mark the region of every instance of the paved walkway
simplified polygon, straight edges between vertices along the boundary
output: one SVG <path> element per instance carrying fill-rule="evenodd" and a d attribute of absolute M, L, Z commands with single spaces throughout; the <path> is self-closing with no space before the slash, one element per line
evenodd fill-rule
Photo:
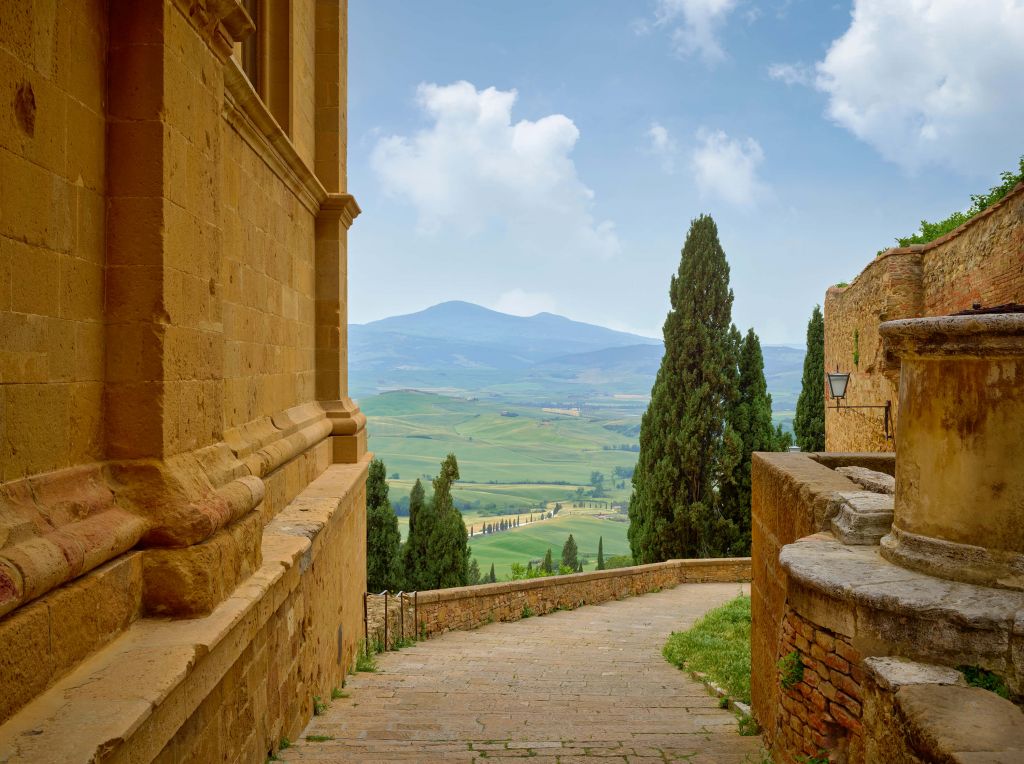
<path fill-rule="evenodd" d="M 587 759 L 602 762 L 686 762 L 710 764 L 761 764 L 760 737 L 740 737 L 735 715 L 719 708 L 704 688 L 664 660 L 660 651 L 670 632 L 686 628 L 709 609 L 736 596 L 738 584 L 692 584 L 657 593 L 437 637 L 400 651 L 378 656 L 379 672 L 350 676 L 346 689 L 350 697 L 333 701 L 327 714 L 314 718 L 300 740 L 279 756 L 289 762 L 414 762 L 499 760 L 504 764 L 528 760 L 533 764 L 569 764 Z M 325 736 L 333 739 L 314 743 L 307 736 Z"/>

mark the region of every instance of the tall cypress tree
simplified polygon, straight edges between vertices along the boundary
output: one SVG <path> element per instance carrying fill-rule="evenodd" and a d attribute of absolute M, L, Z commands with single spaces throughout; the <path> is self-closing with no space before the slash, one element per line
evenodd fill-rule
<path fill-rule="evenodd" d="M 541 567 L 542 571 L 549 574 L 554 572 L 554 566 L 551 547 L 549 547 L 542 562 Z"/>
<path fill-rule="evenodd" d="M 425 569 L 427 557 L 427 539 L 429 535 L 429 529 L 433 524 L 432 512 L 425 501 L 425 492 L 421 482 L 418 478 L 410 493 L 409 518 L 409 533 L 404 549 L 403 559 L 405 576 L 405 586 L 413 591 L 428 588 L 425 584 Z"/>
<path fill-rule="evenodd" d="M 603 553 L 603 535 L 599 539 L 599 544 L 597 556 L 597 561 L 596 570 L 605 570 L 605 565 Z"/>
<path fill-rule="evenodd" d="M 692 222 L 681 255 L 679 268 L 670 285 L 671 308 L 663 328 L 665 351 L 641 425 L 639 459 L 632 479 L 633 491 L 629 508 L 629 541 L 638 565 L 679 557 L 706 557 L 722 553 L 722 541 L 731 536 L 730 523 L 720 515 L 716 490 L 719 478 L 726 408 L 735 387 L 735 350 L 730 335 L 733 294 L 729 286 L 729 269 L 712 217 L 703 215 Z"/>
<path fill-rule="evenodd" d="M 491 583 L 497 582 L 494 563 L 492 563 L 487 580 Z"/>
<path fill-rule="evenodd" d="M 797 443 L 803 451 L 816 452 L 825 450 L 824 345 L 824 322 L 820 306 L 815 305 L 807 329 L 807 348 L 804 362 L 801 392 L 798 399 L 793 426 Z"/>
<path fill-rule="evenodd" d="M 395 590 L 401 587 L 401 538 L 398 526 L 398 520 L 389 500 L 385 466 L 382 460 L 376 458 L 370 463 L 366 487 L 367 501 L 367 590 L 373 592 L 388 589 Z"/>
<path fill-rule="evenodd" d="M 735 527 L 736 534 L 725 552 L 731 556 L 747 556 L 750 551 L 751 519 L 751 452 L 775 450 L 781 445 L 771 419 L 771 396 L 767 391 L 762 350 L 757 334 L 751 328 L 739 344 L 736 394 L 726 418 L 730 435 L 728 472 L 723 475 L 720 493 L 723 514 Z"/>
<path fill-rule="evenodd" d="M 469 557 L 468 536 L 461 513 L 455 506 L 451 492 L 452 483 L 459 478 L 459 471 L 455 455 L 450 453 L 442 463 L 439 475 L 433 482 L 433 495 L 429 505 L 433 525 L 426 534 L 427 544 L 427 558 L 425 562 L 425 588 L 430 589 L 465 586 L 468 575 Z"/>
<path fill-rule="evenodd" d="M 561 556 L 561 565 L 576 571 L 578 564 L 578 547 L 571 532 L 563 546 Z"/>

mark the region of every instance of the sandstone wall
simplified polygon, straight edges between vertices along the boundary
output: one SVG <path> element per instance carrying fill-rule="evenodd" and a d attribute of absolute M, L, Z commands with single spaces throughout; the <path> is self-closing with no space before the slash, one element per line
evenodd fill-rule
<path fill-rule="evenodd" d="M 825 297 L 825 370 L 851 371 L 847 402 L 851 405 L 874 405 L 892 401 L 894 422 L 898 400 L 898 365 L 883 357 L 878 330 L 880 322 L 902 318 L 944 315 L 971 308 L 975 302 L 987 307 L 1013 302 L 1024 302 L 1024 183 L 998 203 L 947 235 L 925 245 L 890 249 L 878 256 L 846 287 L 830 287 Z M 884 440 L 881 409 L 840 411 L 826 407 L 826 447 L 828 451 L 893 451 L 893 440 Z"/>
<path fill-rule="evenodd" d="M 87 0 L 64 5 L 55 1 L 38 3 L 0 2 L 0 102 L 4 105 L 0 128 L 0 482 L 100 459 L 104 453 L 102 402 L 104 371 L 104 283 L 106 163 L 105 135 L 107 22 L 105 1 Z M 0 547 L 6 534 L 0 528 Z"/>
<path fill-rule="evenodd" d="M 36 720 L 55 751 L 54 732 L 80 742 L 84 761 L 89 741 L 121 730 L 132 761 L 207 759 L 211 740 L 228 761 L 262 761 L 282 730 L 294 735 L 310 712 L 312 694 L 329 692 L 346 668 L 362 635 L 362 595 L 365 579 L 365 418 L 347 397 L 347 230 L 360 209 L 345 191 L 346 3 L 342 0 L 263 3 L 275 49 L 260 51 L 267 71 L 251 83 L 240 67 L 239 48 L 253 24 L 235 0 L 95 1 L 13 0 L 0 4 L 0 95 L 12 108 L 0 126 L 0 739 L 19 726 L 44 694 L 87 731 L 64 728 L 56 717 Z M 141 710 L 113 684 L 103 700 L 114 710 L 93 722 L 63 684 L 116 653 L 104 676 L 129 688 L 157 663 L 178 666 L 172 681 L 133 691 L 151 697 Z M 351 463 L 342 489 L 315 482 Z M 153 723 L 141 749 L 127 737 Z M 157 623 L 186 636 L 172 645 Z M 133 707 L 147 719 L 124 727 Z M 273 79 L 277 101 L 263 89 Z"/>

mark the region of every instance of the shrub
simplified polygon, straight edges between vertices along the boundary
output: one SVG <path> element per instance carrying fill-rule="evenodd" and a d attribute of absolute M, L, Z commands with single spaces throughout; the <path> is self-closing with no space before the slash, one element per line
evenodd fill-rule
<path fill-rule="evenodd" d="M 790 689 L 803 680 L 804 668 L 799 652 L 794 651 L 780 659 L 777 664 L 780 671 L 780 684 L 785 689 Z"/>

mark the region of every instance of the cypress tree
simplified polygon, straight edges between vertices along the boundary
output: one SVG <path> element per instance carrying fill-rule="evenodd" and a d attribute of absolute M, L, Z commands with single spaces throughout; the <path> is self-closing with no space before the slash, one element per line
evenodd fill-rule
<path fill-rule="evenodd" d="M 385 589 L 396 590 L 401 587 L 401 539 L 397 518 L 389 500 L 385 466 L 382 460 L 375 459 L 370 463 L 366 487 L 367 501 L 367 590 L 375 592 Z"/>
<path fill-rule="evenodd" d="M 533 571 L 533 564 L 531 559 L 528 563 L 527 570 L 527 574 L 531 574 Z"/>
<path fill-rule="evenodd" d="M 427 539 L 429 535 L 429 529 L 433 524 L 432 512 L 425 501 L 425 493 L 421 481 L 417 479 L 410 493 L 409 516 L 409 533 L 404 549 L 403 561 L 405 576 L 405 587 L 412 590 L 418 590 L 429 588 L 425 583 L 425 568 L 427 557 Z"/>
<path fill-rule="evenodd" d="M 722 512 L 735 528 L 735 535 L 725 552 L 731 556 L 747 556 L 750 551 L 751 517 L 751 454 L 755 451 L 769 451 L 777 449 L 779 441 L 771 420 L 771 396 L 767 391 L 762 350 L 757 334 L 751 328 L 739 343 L 737 389 L 727 417 L 728 431 L 726 446 L 727 473 L 723 475 L 720 491 Z"/>
<path fill-rule="evenodd" d="M 578 550 L 577 545 L 571 532 L 563 546 L 561 556 L 561 565 L 576 571 L 578 564 Z"/>
<path fill-rule="evenodd" d="M 639 458 L 632 479 L 633 490 L 629 507 L 630 528 L 628 532 L 632 553 L 638 564 L 681 558 L 714 556 L 722 553 L 722 545 L 734 534 L 730 523 L 720 515 L 716 491 L 720 479 L 725 414 L 735 389 L 736 358 L 731 317 L 733 294 L 729 286 L 729 269 L 712 217 L 703 215 L 692 222 L 682 252 L 677 274 L 672 277 L 670 288 L 671 308 L 663 327 L 665 351 L 641 425 Z"/>
<path fill-rule="evenodd" d="M 603 535 L 599 539 L 599 544 L 597 556 L 597 561 L 596 570 L 605 570 L 605 565 L 603 553 Z"/>
<path fill-rule="evenodd" d="M 452 483 L 460 477 L 455 455 L 450 453 L 442 463 L 438 477 L 433 480 L 433 495 L 429 503 L 432 526 L 426 534 L 426 546 L 427 554 L 424 579 L 427 589 L 457 587 L 466 585 L 469 561 L 468 536 L 461 513 L 455 506 L 451 492 Z"/>
<path fill-rule="evenodd" d="M 497 581 L 496 576 L 494 563 L 492 562 L 488 578 L 487 580 L 491 583 L 495 583 Z"/>
<path fill-rule="evenodd" d="M 547 551 L 543 560 L 541 568 L 544 572 L 549 574 L 554 572 L 554 564 L 550 546 Z"/>
<path fill-rule="evenodd" d="M 468 585 L 474 585 L 481 582 L 481 576 L 478 563 L 475 557 L 472 557 L 469 565 L 467 579 Z"/>
<path fill-rule="evenodd" d="M 807 329 L 807 348 L 804 362 L 801 392 L 798 399 L 793 427 L 797 443 L 804 452 L 816 452 L 825 450 L 824 405 L 824 322 L 820 306 L 815 305 Z"/>

